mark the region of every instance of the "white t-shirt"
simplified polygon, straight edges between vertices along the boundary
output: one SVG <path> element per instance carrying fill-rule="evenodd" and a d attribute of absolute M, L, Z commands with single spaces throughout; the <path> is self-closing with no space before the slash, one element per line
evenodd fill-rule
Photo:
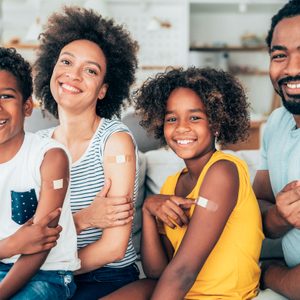
<path fill-rule="evenodd" d="M 15 156 L 10 161 L 0 164 L 0 193 L 1 197 L 0 204 L 0 240 L 12 235 L 17 230 L 29 219 L 34 215 L 39 197 L 41 182 L 40 168 L 46 152 L 53 148 L 61 148 L 65 150 L 63 146 L 53 140 L 42 138 L 35 134 L 31 133 L 25 133 L 23 144 Z M 76 231 L 70 207 L 69 192 L 69 188 L 64 201 L 59 223 L 63 229 L 55 247 L 50 252 L 45 262 L 40 269 L 43 270 L 66 270 L 73 271 L 80 268 L 80 261 L 77 255 L 77 246 Z M 19 255 L 2 260 L 3 263 L 15 263 L 19 256 Z"/>

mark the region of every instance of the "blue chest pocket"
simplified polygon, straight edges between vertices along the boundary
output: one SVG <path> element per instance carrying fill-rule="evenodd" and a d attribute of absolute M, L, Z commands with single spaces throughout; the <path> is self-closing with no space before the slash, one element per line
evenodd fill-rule
<path fill-rule="evenodd" d="M 23 224 L 27 221 L 34 216 L 37 206 L 37 201 L 36 194 L 34 189 L 29 190 L 31 191 L 19 192 L 11 191 L 11 202 L 12 216 L 12 220 L 18 224 L 22 225 Z"/>

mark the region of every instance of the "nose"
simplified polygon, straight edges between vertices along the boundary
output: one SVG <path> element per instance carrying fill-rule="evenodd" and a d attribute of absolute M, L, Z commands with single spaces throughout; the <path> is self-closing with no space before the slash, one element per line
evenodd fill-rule
<path fill-rule="evenodd" d="M 66 76 L 72 80 L 81 80 L 81 73 L 79 68 L 73 67 L 72 69 L 68 69 L 68 70 L 65 74 Z"/>
<path fill-rule="evenodd" d="M 300 53 L 295 53 L 297 54 L 292 54 L 290 55 L 284 70 L 285 74 L 285 75 L 290 76 L 295 76 L 300 75 Z"/>
<path fill-rule="evenodd" d="M 184 133 L 190 131 L 190 127 L 187 121 L 186 120 L 182 120 L 178 122 L 178 127 L 177 125 L 176 131 L 179 133 Z"/>

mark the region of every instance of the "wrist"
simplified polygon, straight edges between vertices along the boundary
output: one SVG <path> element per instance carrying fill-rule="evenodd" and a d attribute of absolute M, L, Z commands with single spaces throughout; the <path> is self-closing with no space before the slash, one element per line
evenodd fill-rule
<path fill-rule="evenodd" d="M 89 223 L 87 223 L 86 210 L 89 208 L 85 208 L 73 214 L 74 223 L 75 225 L 77 234 L 79 234 L 84 230 L 90 227 L 91 227 Z"/>
<path fill-rule="evenodd" d="M 6 258 L 11 257 L 18 254 L 23 254 L 20 252 L 22 252 L 20 248 L 19 250 L 19 246 L 17 242 L 16 244 L 12 234 L 12 236 L 11 235 L 7 238 L 5 242 L 5 256 Z"/>

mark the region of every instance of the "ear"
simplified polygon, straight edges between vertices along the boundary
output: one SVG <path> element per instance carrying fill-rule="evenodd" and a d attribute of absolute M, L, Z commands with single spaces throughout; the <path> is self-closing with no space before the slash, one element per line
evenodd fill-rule
<path fill-rule="evenodd" d="M 102 100 L 105 96 L 108 89 L 108 84 L 104 83 L 101 87 L 98 95 L 98 100 Z"/>
<path fill-rule="evenodd" d="M 23 102 L 23 108 L 24 116 L 27 117 L 31 116 L 33 108 L 33 102 L 32 97 L 29 97 L 25 102 L 24 104 Z"/>

